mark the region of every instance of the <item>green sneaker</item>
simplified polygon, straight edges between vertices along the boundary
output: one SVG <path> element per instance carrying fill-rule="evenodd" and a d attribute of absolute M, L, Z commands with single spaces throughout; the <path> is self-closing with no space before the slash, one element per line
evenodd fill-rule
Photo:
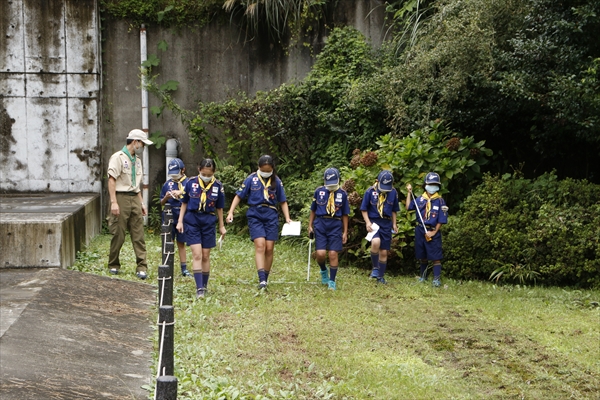
<path fill-rule="evenodd" d="M 327 269 L 323 271 L 320 271 L 322 279 L 322 281 L 321 281 L 323 285 L 328 285 L 330 281 L 329 278 L 328 270 Z"/>
<path fill-rule="evenodd" d="M 336 283 L 337 282 L 329 280 L 331 281 L 328 282 L 328 288 L 331 290 L 336 290 Z"/>

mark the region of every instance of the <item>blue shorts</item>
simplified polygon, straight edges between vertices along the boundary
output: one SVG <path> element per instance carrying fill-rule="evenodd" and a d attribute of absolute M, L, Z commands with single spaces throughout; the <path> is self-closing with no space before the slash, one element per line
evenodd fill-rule
<path fill-rule="evenodd" d="M 270 241 L 276 241 L 279 237 L 279 228 L 278 213 L 276 209 L 264 206 L 251 206 L 246 213 L 251 240 L 253 241 L 258 238 L 264 238 Z"/>
<path fill-rule="evenodd" d="M 217 216 L 212 214 L 200 212 L 191 212 L 187 211 L 184 217 L 184 232 L 185 232 L 188 245 L 192 245 L 201 244 L 203 248 L 212 248 L 216 247 L 216 230 Z"/>
<path fill-rule="evenodd" d="M 423 227 L 418 224 L 415 229 L 415 255 L 417 259 L 437 260 L 441 260 L 443 258 L 442 247 L 442 234 L 439 230 L 438 233 L 432 237 L 431 241 L 427 242 L 425 238 L 425 231 Z"/>
<path fill-rule="evenodd" d="M 341 220 L 332 218 L 317 217 L 314 222 L 314 227 L 316 250 L 327 250 L 341 252 L 343 248 L 342 238 L 343 230 L 343 224 Z"/>
<path fill-rule="evenodd" d="M 376 223 L 379 227 L 378 231 L 373 238 L 380 238 L 380 250 L 391 250 L 392 228 L 392 223 L 391 219 L 381 218 L 370 218 L 371 223 Z"/>

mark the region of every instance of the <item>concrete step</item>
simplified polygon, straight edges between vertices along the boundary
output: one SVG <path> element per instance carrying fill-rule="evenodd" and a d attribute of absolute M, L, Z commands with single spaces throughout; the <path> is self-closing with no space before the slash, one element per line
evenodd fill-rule
<path fill-rule="evenodd" d="M 95 193 L 44 194 L 40 193 L 28 194 L 0 194 L 0 264 L 0 268 L 31 267 L 70 267 L 75 261 L 77 252 L 83 249 L 95 235 L 100 233 L 102 216 L 100 195 Z"/>

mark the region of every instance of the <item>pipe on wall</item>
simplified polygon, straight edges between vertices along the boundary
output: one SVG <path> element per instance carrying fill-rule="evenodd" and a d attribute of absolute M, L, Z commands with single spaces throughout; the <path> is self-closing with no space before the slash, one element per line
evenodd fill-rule
<path fill-rule="evenodd" d="M 166 149 L 165 154 L 166 160 L 166 180 L 170 179 L 169 178 L 168 173 L 168 166 L 171 160 L 178 157 L 179 153 L 180 146 L 180 142 L 176 139 L 174 138 L 170 138 L 166 141 L 165 145 Z"/>
<path fill-rule="evenodd" d="M 142 191 L 143 199 L 146 210 L 149 210 L 149 159 L 148 146 L 144 146 L 142 161 L 143 163 L 143 176 Z M 142 107 L 142 130 L 146 133 L 147 137 L 149 132 L 148 125 L 148 93 L 146 89 L 146 75 L 145 71 L 142 71 L 141 93 Z M 144 24 L 142 24 L 140 30 L 140 53 L 141 65 L 147 60 L 147 52 L 146 29 Z M 148 217 L 144 216 L 144 224 L 147 225 L 148 221 Z M 144 70 L 146 67 L 140 67 Z"/>

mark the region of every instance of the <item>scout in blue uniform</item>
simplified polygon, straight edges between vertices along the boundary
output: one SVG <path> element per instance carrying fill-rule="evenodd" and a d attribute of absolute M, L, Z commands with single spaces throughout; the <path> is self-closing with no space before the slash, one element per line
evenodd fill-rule
<path fill-rule="evenodd" d="M 367 232 L 373 232 L 372 224 L 375 223 L 380 227 L 371 241 L 371 259 L 373 268 L 370 277 L 376 278 L 378 283 L 385 284 L 384 276 L 387 264 L 388 253 L 391 247 L 392 231 L 397 232 L 396 216 L 399 209 L 398 193 L 393 187 L 393 176 L 391 171 L 384 170 L 379 173 L 376 183 L 365 192 L 360 209 L 366 224 Z"/>
<path fill-rule="evenodd" d="M 169 180 L 163 186 L 161 190 L 160 197 L 161 207 L 167 203 L 171 206 L 173 218 L 172 231 L 171 235 L 173 240 L 177 243 L 178 250 L 182 275 L 187 277 L 192 275 L 187 269 L 186 259 L 185 238 L 185 234 L 176 230 L 176 225 L 179 218 L 181 206 L 181 200 L 183 197 L 185 184 L 189 181 L 185 173 L 185 166 L 182 160 L 178 158 L 173 158 L 168 165 L 168 170 Z"/>
<path fill-rule="evenodd" d="M 281 180 L 277 177 L 272 156 L 264 155 L 258 159 L 258 170 L 247 177 L 236 193 L 228 213 L 227 222 L 232 223 L 234 211 L 243 198 L 247 200 L 249 208 L 246 214 L 251 239 L 254 243 L 255 253 L 255 260 L 258 276 L 260 289 L 266 289 L 269 275 L 273 261 L 274 243 L 279 237 L 279 226 L 277 204 L 281 203 L 281 209 L 287 223 L 291 222 L 289 211 L 284 189 Z"/>
<path fill-rule="evenodd" d="M 216 246 L 216 225 L 218 221 L 220 234 L 225 236 L 226 232 L 223 220 L 223 210 L 225 203 L 224 189 L 222 183 L 216 179 L 214 175 L 216 168 L 214 160 L 210 159 L 203 159 L 199 166 L 199 175 L 189 179 L 184 188 L 184 195 L 182 199 L 181 211 L 177 225 L 178 231 L 186 234 L 186 240 L 192 251 L 194 276 L 197 292 L 197 299 L 205 296 L 210 273 L 210 250 Z"/>
<path fill-rule="evenodd" d="M 343 245 L 347 242 L 348 217 L 350 210 L 346 191 L 339 187 L 340 177 L 339 171 L 335 168 L 328 168 L 324 174 L 324 186 L 320 186 L 315 190 L 309 218 L 308 229 L 309 234 L 314 232 L 316 243 L 316 258 L 321 270 L 322 282 L 332 290 L 336 290 L 336 277 L 338 266 L 338 252 L 342 251 Z M 329 261 L 330 265 L 329 274 L 326 265 L 327 248 L 329 251 Z"/>
<path fill-rule="evenodd" d="M 415 229 L 415 254 L 420 263 L 420 276 L 419 281 L 426 282 L 428 260 L 433 260 L 433 286 L 438 288 L 441 284 L 441 261 L 443 257 L 442 248 L 442 232 L 440 231 L 441 225 L 447 223 L 447 212 L 448 208 L 445 202 L 438 192 L 441 187 L 440 177 L 437 173 L 431 172 L 425 176 L 424 183 L 424 194 L 414 200 L 412 193 L 412 186 L 409 184 L 405 185 L 409 193 L 406 200 L 406 206 L 407 210 L 416 210 L 422 217 L 416 216 L 417 225 Z"/>

